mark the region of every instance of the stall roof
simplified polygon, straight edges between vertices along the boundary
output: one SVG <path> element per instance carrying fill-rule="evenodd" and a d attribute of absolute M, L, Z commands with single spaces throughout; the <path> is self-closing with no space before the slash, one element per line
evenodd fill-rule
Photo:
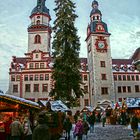
<path fill-rule="evenodd" d="M 57 101 L 50 101 L 51 105 L 51 109 L 54 111 L 58 111 L 61 110 L 63 112 L 71 110 L 60 100 L 55 100 Z M 48 101 L 49 100 L 40 100 L 39 103 L 40 104 L 45 107 Z"/>
<path fill-rule="evenodd" d="M 34 108 L 38 108 L 39 109 L 40 108 L 38 103 L 28 100 L 26 100 L 26 99 L 11 95 L 7 94 L 0 93 L 0 99 L 4 99 L 5 100 L 10 101 L 21 104 L 22 105 L 29 106 Z"/>
<path fill-rule="evenodd" d="M 126 102 L 128 108 L 140 108 L 140 98 L 128 98 L 127 97 Z"/>

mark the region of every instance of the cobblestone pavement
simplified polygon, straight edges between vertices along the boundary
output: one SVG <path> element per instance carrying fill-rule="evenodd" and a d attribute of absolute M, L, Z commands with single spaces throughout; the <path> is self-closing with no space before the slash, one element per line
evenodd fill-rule
<path fill-rule="evenodd" d="M 83 136 L 83 140 L 134 140 L 134 137 L 132 135 L 132 130 L 131 130 L 129 126 L 129 128 L 125 126 L 121 125 L 107 125 L 104 127 L 103 128 L 101 124 L 95 124 L 95 128 L 94 133 L 92 133 L 88 132 L 88 139 L 84 139 L 86 138 Z M 75 140 L 77 139 L 73 138 L 73 133 L 71 130 L 71 140 Z M 61 138 L 59 139 L 61 140 L 65 140 L 65 138 L 63 137 Z"/>
<path fill-rule="evenodd" d="M 134 140 L 133 136 L 130 136 L 131 132 L 132 133 L 131 129 L 129 129 L 125 126 L 119 125 L 107 125 L 104 127 L 103 127 L 99 124 L 97 125 L 95 125 L 95 132 L 93 133 L 89 133 L 88 136 L 88 140 Z"/>

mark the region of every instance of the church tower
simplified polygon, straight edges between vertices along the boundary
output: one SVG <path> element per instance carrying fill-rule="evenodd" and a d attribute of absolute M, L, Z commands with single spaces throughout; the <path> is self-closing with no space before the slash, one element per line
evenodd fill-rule
<path fill-rule="evenodd" d="M 111 55 L 110 40 L 110 34 L 108 31 L 107 24 L 102 21 L 102 14 L 100 10 L 98 8 L 99 5 L 97 1 L 95 0 L 92 3 L 92 10 L 90 14 L 90 23 L 87 28 L 87 39 L 86 37 L 87 46 L 89 73 L 90 78 L 89 82 L 90 86 L 91 102 L 91 105 L 95 105 L 99 104 L 103 102 L 110 102 L 114 100 L 113 82 L 112 63 Z"/>
<path fill-rule="evenodd" d="M 35 50 L 39 50 L 43 52 L 50 52 L 50 46 L 51 30 L 50 25 L 49 23 L 51 19 L 49 12 L 49 10 L 45 5 L 45 1 L 47 0 L 37 0 L 37 4 L 35 8 L 32 11 L 30 16 L 31 22 L 31 23 L 28 28 L 28 53 L 30 53 Z"/>

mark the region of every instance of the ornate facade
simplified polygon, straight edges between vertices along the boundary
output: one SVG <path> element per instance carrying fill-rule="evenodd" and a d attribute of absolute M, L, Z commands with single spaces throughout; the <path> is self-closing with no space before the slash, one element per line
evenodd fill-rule
<path fill-rule="evenodd" d="M 87 28 L 87 36 L 86 40 L 87 44 L 87 58 L 80 58 L 81 62 L 81 67 L 80 71 L 82 76 L 83 84 L 83 88 L 88 92 L 84 96 L 80 98 L 80 107 L 82 108 L 89 105 L 96 105 L 105 102 L 113 102 L 120 101 L 124 98 L 129 97 L 140 97 L 140 73 L 139 69 L 140 65 L 140 48 L 137 49 L 130 59 L 112 59 L 111 55 L 110 36 L 111 35 L 108 31 L 107 25 L 102 19 L 102 14 L 98 7 L 98 2 L 94 0 L 92 4 L 92 10 L 90 16 L 90 23 Z M 45 0 L 37 0 L 37 5 L 32 11 L 30 16 L 31 22 L 28 28 L 28 50 L 24 57 L 21 58 L 14 56 L 13 57 L 9 71 L 9 88 L 7 92 L 9 94 L 35 101 L 41 100 L 48 99 L 50 90 L 53 88 L 52 69 L 52 61 L 50 45 L 51 39 L 51 30 L 50 23 L 51 17 L 49 13 L 49 9 L 45 5 Z"/>

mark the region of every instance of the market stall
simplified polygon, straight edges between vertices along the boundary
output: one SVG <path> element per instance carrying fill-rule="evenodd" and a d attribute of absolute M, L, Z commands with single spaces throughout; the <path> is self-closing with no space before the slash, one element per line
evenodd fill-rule
<path fill-rule="evenodd" d="M 0 140 L 5 140 L 4 136 L 5 132 L 4 123 L 11 117 L 13 118 L 18 116 L 22 117 L 23 115 L 23 117 L 27 116 L 29 117 L 31 121 L 33 121 L 33 117 L 36 112 L 40 110 L 40 108 L 38 104 L 38 103 L 33 102 L 25 99 L 23 98 L 21 98 L 14 96 L 6 94 L 0 93 Z"/>
<path fill-rule="evenodd" d="M 127 105 L 127 109 L 128 113 L 133 114 L 133 113 L 137 115 L 136 116 L 140 119 L 140 98 L 127 98 L 126 101 Z"/>

